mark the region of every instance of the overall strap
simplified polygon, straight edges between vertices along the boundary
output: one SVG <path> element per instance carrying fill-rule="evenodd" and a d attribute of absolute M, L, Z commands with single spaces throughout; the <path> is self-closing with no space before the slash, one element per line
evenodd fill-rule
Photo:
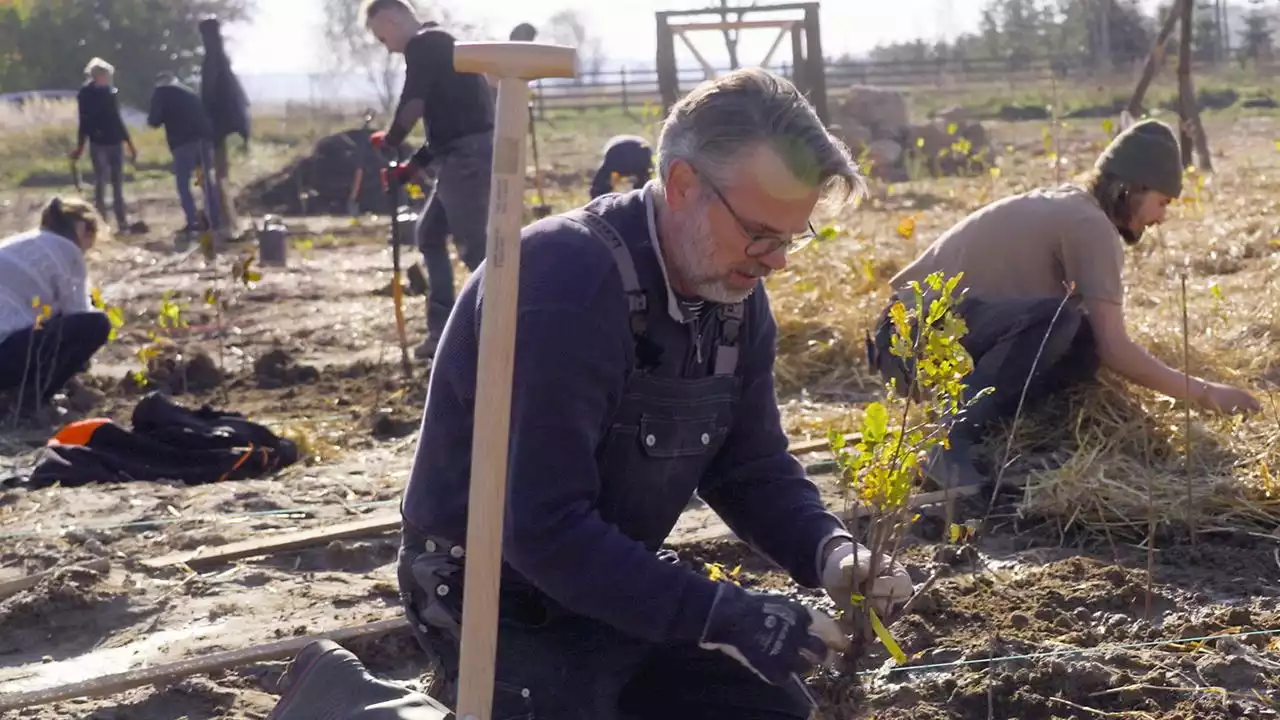
<path fill-rule="evenodd" d="M 632 255 L 618 231 L 606 220 L 594 213 L 579 208 L 565 213 L 565 217 L 580 224 L 610 249 L 621 277 L 624 292 L 627 297 L 630 316 L 630 329 L 638 343 L 646 337 L 648 301 L 646 292 L 642 289 Z"/>
<path fill-rule="evenodd" d="M 740 349 L 738 342 L 745 316 L 744 302 L 740 302 L 720 306 L 719 311 L 721 328 L 720 333 L 720 339 L 715 358 L 715 375 L 734 375 L 739 361 Z"/>

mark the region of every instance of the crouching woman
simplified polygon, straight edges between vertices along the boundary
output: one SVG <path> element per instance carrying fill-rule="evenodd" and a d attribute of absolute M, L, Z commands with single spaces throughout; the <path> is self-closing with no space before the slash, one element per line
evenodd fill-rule
<path fill-rule="evenodd" d="M 58 393 L 75 390 L 80 384 L 71 382 L 76 374 L 86 369 L 90 359 L 107 341 L 112 326 L 106 315 L 92 308 L 84 254 L 93 247 L 106 225 L 91 205 L 78 199 L 53 198 L 45 208 L 38 228 L 0 240 L 0 394 L 7 395 L 23 416 L 31 416 Z"/>

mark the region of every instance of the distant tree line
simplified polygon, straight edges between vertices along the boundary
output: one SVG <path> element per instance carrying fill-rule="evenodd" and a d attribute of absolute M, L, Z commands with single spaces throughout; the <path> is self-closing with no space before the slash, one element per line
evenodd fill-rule
<path fill-rule="evenodd" d="M 1103 72 L 1112 67 L 1127 67 L 1145 57 L 1172 3 L 1162 2 L 1154 16 L 1144 12 L 1138 0 L 987 0 L 983 7 L 978 30 L 944 42 L 922 40 L 879 46 L 870 52 L 871 61 L 953 61 L 997 58 L 1007 60 L 1014 71 L 1030 66 L 1036 60 L 1048 57 L 1089 71 Z M 1193 35 L 1193 56 L 1195 60 L 1216 63 L 1234 61 L 1244 65 L 1272 60 L 1274 17 L 1262 0 L 1246 0 L 1245 4 L 1230 5 L 1221 0 L 1198 0 L 1194 10 Z M 1167 49 L 1171 56 L 1177 52 L 1178 32 L 1173 33 Z"/>
<path fill-rule="evenodd" d="M 83 68 L 92 57 L 99 56 L 116 66 L 116 84 L 125 103 L 143 107 L 151 92 L 157 71 L 173 71 L 180 79 L 195 79 L 204 53 L 197 22 L 206 15 L 215 15 L 225 23 L 247 18 L 254 0 L 7 0 L 0 0 L 0 92 L 46 89 L 74 89 L 84 82 Z"/>

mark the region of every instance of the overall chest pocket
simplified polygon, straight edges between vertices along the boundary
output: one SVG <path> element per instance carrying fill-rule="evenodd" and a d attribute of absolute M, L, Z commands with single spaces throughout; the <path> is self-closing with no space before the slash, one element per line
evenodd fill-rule
<path fill-rule="evenodd" d="M 687 505 L 707 467 L 727 436 L 728 428 L 723 419 L 714 414 L 687 416 L 641 413 L 634 424 L 616 424 L 611 427 L 601 460 L 601 494 L 599 508 L 604 519 L 615 524 L 629 536 L 654 547 L 661 543 Z"/>

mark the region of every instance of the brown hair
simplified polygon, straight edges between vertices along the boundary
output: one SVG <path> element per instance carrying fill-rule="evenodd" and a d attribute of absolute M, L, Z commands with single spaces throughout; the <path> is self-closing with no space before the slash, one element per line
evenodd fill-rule
<path fill-rule="evenodd" d="M 365 0 L 361 7 L 360 13 L 363 17 L 366 23 L 379 13 L 384 11 L 398 8 L 410 13 L 416 17 L 417 14 L 413 5 L 409 0 Z"/>
<path fill-rule="evenodd" d="M 79 245 L 75 222 L 79 221 L 85 223 L 90 234 L 97 240 L 101 240 L 108 232 L 106 224 L 92 205 L 79 198 L 63 198 L 55 196 L 46 206 L 41 215 L 41 229 L 58 234 Z"/>
<path fill-rule="evenodd" d="M 1084 187 L 1098 203 L 1100 207 L 1116 226 L 1124 241 L 1131 246 L 1140 240 L 1140 234 L 1136 234 L 1128 227 L 1134 211 L 1143 194 L 1150 189 L 1142 185 L 1124 180 L 1112 173 L 1093 168 L 1085 177 Z"/>

